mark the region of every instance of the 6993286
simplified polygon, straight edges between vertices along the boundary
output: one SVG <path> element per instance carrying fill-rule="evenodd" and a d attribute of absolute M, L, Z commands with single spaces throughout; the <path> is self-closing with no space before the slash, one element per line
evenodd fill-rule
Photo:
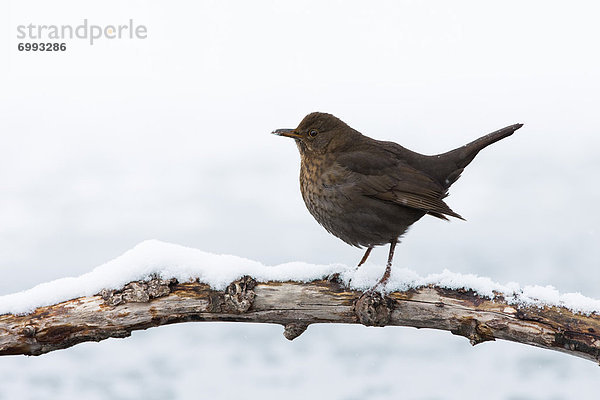
<path fill-rule="evenodd" d="M 53 52 L 66 51 L 67 47 L 66 48 L 66 43 L 46 42 L 36 43 L 38 42 L 29 43 L 31 42 L 20 42 L 17 47 L 18 51 L 24 51 L 28 52 L 32 51 L 37 52 Z"/>

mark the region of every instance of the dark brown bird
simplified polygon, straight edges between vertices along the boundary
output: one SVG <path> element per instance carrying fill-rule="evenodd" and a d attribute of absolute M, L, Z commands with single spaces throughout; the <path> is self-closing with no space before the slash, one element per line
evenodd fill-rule
<path fill-rule="evenodd" d="M 463 170 L 483 148 L 510 135 L 523 125 L 515 124 L 496 131 L 449 152 L 431 156 L 419 154 L 392 142 L 380 141 L 365 136 L 331 114 L 316 112 L 306 116 L 295 129 L 277 129 L 273 134 L 294 138 L 301 156 L 300 185 L 302 196 L 310 213 L 326 230 L 350 245 L 368 248 L 357 266 L 365 262 L 374 246 L 390 244 L 388 260 L 384 275 L 376 285 L 384 285 L 389 278 L 396 243 L 411 225 L 426 214 L 446 220 L 448 216 L 464 219 L 454 211 L 442 200 L 448 195 L 448 189 L 460 176 Z"/>

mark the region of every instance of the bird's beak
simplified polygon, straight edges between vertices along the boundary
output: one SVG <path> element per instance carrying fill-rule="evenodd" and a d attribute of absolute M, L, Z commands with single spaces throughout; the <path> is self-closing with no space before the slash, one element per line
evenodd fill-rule
<path fill-rule="evenodd" d="M 290 137 L 296 139 L 300 139 L 302 136 L 293 129 L 278 129 L 274 131 L 271 133 L 280 136 Z"/>

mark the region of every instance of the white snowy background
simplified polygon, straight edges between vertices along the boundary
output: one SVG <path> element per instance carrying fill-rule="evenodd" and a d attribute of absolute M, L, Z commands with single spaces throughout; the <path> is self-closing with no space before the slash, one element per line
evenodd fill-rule
<path fill-rule="evenodd" d="M 147 239 L 153 238 L 217 253 L 233 254 L 273 265 L 294 261 L 354 265 L 363 254 L 326 233 L 305 210 L 298 189 L 299 156 L 292 141 L 268 134 L 275 128 L 294 127 L 307 112 L 331 112 L 368 136 L 395 141 L 424 154 L 446 151 L 505 125 L 521 122 L 526 125 L 511 137 L 483 151 L 452 188 L 448 203 L 468 220 L 446 223 L 427 217 L 414 226 L 398 248 L 394 265 L 426 275 L 448 270 L 487 276 L 498 282 L 547 285 L 600 299 L 600 230 L 598 174 L 600 170 L 600 54 L 598 50 L 600 7 L 594 1 L 552 2 L 409 2 L 298 2 L 118 1 L 90 2 L 62 1 L 4 1 L 0 8 L 0 296 L 61 277 L 82 275 Z M 486 397 L 490 399 L 596 399 L 600 368 L 593 363 L 558 353 L 506 342 L 488 342 L 472 348 L 466 339 L 441 331 L 353 326 L 314 326 L 292 343 L 283 338 L 280 326 L 195 323 L 135 332 L 131 338 L 92 343 L 38 357 L 0 357 L 0 399 L 129 399 L 232 398 L 243 394 L 251 398 L 444 399 Z M 97 42 L 69 41 L 67 53 L 18 53 L 15 26 L 23 24 L 80 24 L 84 18 L 95 24 L 120 24 L 131 18 L 149 28 L 147 40 Z M 377 267 L 385 261 L 386 249 L 374 250 L 370 266 Z"/>

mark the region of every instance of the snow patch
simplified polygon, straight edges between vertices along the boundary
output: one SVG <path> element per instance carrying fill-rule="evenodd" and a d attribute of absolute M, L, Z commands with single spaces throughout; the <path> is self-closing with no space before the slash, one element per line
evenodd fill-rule
<path fill-rule="evenodd" d="M 338 272 L 342 281 L 352 289 L 364 290 L 373 286 L 382 275 L 384 267 L 368 264 L 358 269 L 340 264 L 318 265 L 301 262 L 293 262 L 272 266 L 266 266 L 256 261 L 232 255 L 221 255 L 205 252 L 201 250 L 149 239 L 139 244 L 119 257 L 97 267 L 91 271 L 78 277 L 68 277 L 40 284 L 28 290 L 0 297 L 0 314 L 28 314 L 38 307 L 46 306 L 79 297 L 97 294 L 103 289 L 119 289 L 131 281 L 144 280 L 154 275 L 164 279 L 175 278 L 180 282 L 198 279 L 217 290 L 224 290 L 229 283 L 247 274 L 260 281 L 294 281 L 307 282 L 324 278 Z M 578 293 L 560 294 L 553 286 L 526 286 L 522 288 L 515 281 L 504 285 L 494 282 L 489 278 L 468 274 L 453 273 L 447 270 L 422 277 L 415 272 L 404 268 L 393 268 L 386 291 L 402 291 L 432 285 L 444 288 L 472 290 L 482 297 L 493 299 L 500 295 L 511 304 L 533 306 L 561 306 L 582 314 L 600 313 L 600 300 L 591 299 Z"/>

